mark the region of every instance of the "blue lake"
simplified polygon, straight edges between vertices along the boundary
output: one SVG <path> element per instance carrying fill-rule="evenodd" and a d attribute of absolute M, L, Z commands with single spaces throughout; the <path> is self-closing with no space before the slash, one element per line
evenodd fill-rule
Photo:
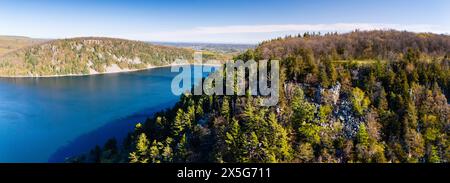
<path fill-rule="evenodd" d="M 171 80 L 179 73 L 172 73 L 169 67 L 164 67 L 135 72 L 75 77 L 41 78 L 0 78 L 0 162 L 60 162 L 69 156 L 87 152 L 97 144 L 102 144 L 111 137 L 115 137 L 119 140 L 132 130 L 137 122 L 141 122 L 154 113 L 172 106 L 178 101 L 179 97 L 171 93 Z"/>

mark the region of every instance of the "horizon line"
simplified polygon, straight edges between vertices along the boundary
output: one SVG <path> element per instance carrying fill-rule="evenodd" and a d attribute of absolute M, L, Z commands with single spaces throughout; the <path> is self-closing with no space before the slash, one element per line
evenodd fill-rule
<path fill-rule="evenodd" d="M 356 28 L 352 30 L 342 31 L 299 31 L 296 33 L 288 33 L 281 36 L 276 36 L 269 38 L 260 40 L 256 42 L 237 42 L 215 41 L 188 41 L 184 40 L 176 41 L 172 40 L 144 39 L 129 38 L 128 36 L 101 35 L 90 35 L 86 36 L 82 35 L 78 36 L 56 37 L 52 38 L 35 36 L 27 35 L 6 35 L 0 34 L 0 37 L 12 37 L 33 39 L 42 40 L 62 40 L 66 39 L 89 38 L 99 38 L 120 39 L 132 41 L 137 41 L 151 43 L 167 43 L 202 44 L 224 44 L 233 45 L 231 44 L 240 45 L 257 45 L 263 42 L 286 37 L 290 36 L 294 36 L 305 33 L 316 33 L 322 35 L 329 33 L 338 33 L 339 35 L 351 33 L 357 31 L 362 31 L 360 32 L 369 31 L 388 31 L 409 32 L 419 34 L 423 33 L 430 34 L 442 35 L 446 36 L 450 36 L 450 32 L 440 32 L 424 31 L 404 30 L 392 28 L 385 28 L 363 29 Z"/>

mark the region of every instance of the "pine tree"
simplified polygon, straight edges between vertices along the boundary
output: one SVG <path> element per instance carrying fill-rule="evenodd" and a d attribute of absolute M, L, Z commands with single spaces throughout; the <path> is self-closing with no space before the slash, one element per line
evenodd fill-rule
<path fill-rule="evenodd" d="M 160 149 L 162 145 L 161 143 L 156 141 L 157 140 L 154 140 L 149 150 L 149 155 L 152 163 L 160 163 L 161 161 Z"/>
<path fill-rule="evenodd" d="M 198 103 L 197 103 L 195 111 L 195 115 L 201 117 L 204 115 L 203 104 L 203 98 L 199 99 Z"/>
<path fill-rule="evenodd" d="M 351 101 L 353 105 L 353 107 L 355 111 L 358 115 L 363 115 L 364 111 L 367 110 L 368 106 L 369 106 L 370 102 L 369 98 L 365 96 L 363 91 L 357 87 L 356 87 L 352 90 L 351 95 Z"/>
<path fill-rule="evenodd" d="M 300 137 L 304 139 L 305 141 L 315 145 L 319 144 L 321 140 L 320 134 L 321 130 L 321 127 L 315 124 L 311 123 L 306 123 L 304 122 L 300 127 L 298 131 L 299 131 Z"/>
<path fill-rule="evenodd" d="M 433 163 L 440 163 L 440 156 L 439 158 L 437 147 L 432 145 L 431 147 L 431 151 L 428 159 L 428 162 Z"/>
<path fill-rule="evenodd" d="M 299 145 L 296 151 L 297 151 L 297 154 L 295 155 L 296 159 L 302 163 L 307 163 L 312 161 L 314 157 L 314 152 L 313 148 L 311 144 L 307 142 L 304 142 Z"/>
<path fill-rule="evenodd" d="M 325 87 L 323 88 L 328 88 L 330 86 L 330 82 L 328 78 L 328 75 L 326 69 L 322 67 L 320 70 L 319 74 L 319 78 L 320 86 Z"/>
<path fill-rule="evenodd" d="M 414 102 L 411 100 L 410 100 L 407 105 L 406 113 L 404 117 L 404 128 L 407 129 L 409 128 L 416 129 L 418 128 L 417 113 L 417 111 Z"/>
<path fill-rule="evenodd" d="M 182 109 L 178 109 L 174 122 L 172 126 L 172 133 L 174 137 L 176 137 L 180 136 L 180 134 L 185 128 L 185 124 L 184 120 L 186 119 L 184 111 Z"/>
<path fill-rule="evenodd" d="M 262 160 L 261 155 L 259 152 L 261 151 L 261 148 L 259 140 L 257 135 L 255 132 L 251 132 L 249 136 L 247 147 L 249 161 L 254 163 L 255 162 L 259 162 Z"/>
<path fill-rule="evenodd" d="M 180 140 L 176 147 L 176 155 L 179 162 L 185 163 L 187 161 L 188 157 L 188 143 L 186 138 L 186 134 L 183 134 L 183 135 Z"/>
<path fill-rule="evenodd" d="M 172 162 L 173 160 L 173 151 L 171 145 L 171 144 L 173 141 L 173 139 L 169 137 L 167 137 L 165 141 L 165 145 L 162 149 L 162 156 L 163 162 Z"/>
<path fill-rule="evenodd" d="M 369 144 L 369 137 L 366 127 L 367 126 L 363 123 L 362 122 L 359 126 L 359 129 L 357 133 L 357 144 L 360 144 L 364 146 L 368 146 Z"/>
<path fill-rule="evenodd" d="M 115 162 L 116 154 L 117 156 L 118 152 L 117 142 L 115 138 L 111 138 L 113 139 L 109 139 L 105 144 L 103 148 L 102 158 L 101 158 L 103 163 L 104 161 L 105 163 L 110 162 Z"/>
<path fill-rule="evenodd" d="M 332 84 L 333 84 L 337 81 L 338 75 L 336 71 L 336 69 L 333 63 L 332 63 L 330 58 L 328 56 L 325 60 L 324 66 L 325 64 L 326 73 L 328 74 L 328 78 L 331 83 Z M 336 57 L 331 59 L 338 59 L 337 57 L 339 56 L 334 56 Z M 335 52 L 335 49 L 334 50 Z"/>
<path fill-rule="evenodd" d="M 186 131 L 190 132 L 191 131 L 193 126 L 193 122 L 195 122 L 195 107 L 196 106 L 192 105 L 187 108 L 187 111 L 184 116 L 183 124 L 184 130 L 182 131 Z"/>
<path fill-rule="evenodd" d="M 376 105 L 379 110 L 384 111 L 388 109 L 388 102 L 386 97 L 387 95 L 385 90 L 384 87 L 382 87 L 378 98 L 377 99 Z"/>
<path fill-rule="evenodd" d="M 294 125 L 295 127 L 299 127 L 302 123 L 310 122 L 314 119 L 314 115 L 316 111 L 316 109 L 314 105 L 308 102 L 304 99 L 304 95 L 302 90 L 300 88 L 296 88 L 295 93 L 293 97 L 292 103 L 293 115 L 293 119 Z"/>
<path fill-rule="evenodd" d="M 139 136 L 136 146 L 136 151 L 131 153 L 130 154 L 130 162 L 133 163 L 148 163 L 148 156 L 147 151 L 148 153 L 148 148 L 149 142 L 145 133 L 141 133 Z"/>
<path fill-rule="evenodd" d="M 247 121 L 252 121 L 253 119 L 254 114 L 255 110 L 255 109 L 252 102 L 252 97 L 247 97 L 247 99 L 243 114 L 244 119 Z"/>
<path fill-rule="evenodd" d="M 90 154 L 89 154 L 92 159 L 91 161 L 95 163 L 101 163 L 101 159 L 102 151 L 100 147 L 101 146 L 96 145 L 94 149 L 90 151 Z"/>
<path fill-rule="evenodd" d="M 230 105 L 227 97 L 223 97 L 222 105 L 221 110 L 221 115 L 228 121 L 230 117 Z"/>
<path fill-rule="evenodd" d="M 411 162 L 415 163 L 419 162 L 420 158 L 424 156 L 425 152 L 425 142 L 421 134 L 419 133 L 414 129 L 408 128 L 410 129 L 406 129 L 405 138 L 404 136 L 406 146 L 406 150 L 409 155 L 408 161 Z"/>
<path fill-rule="evenodd" d="M 240 140 L 241 140 L 240 135 L 240 129 L 239 122 L 235 119 L 234 118 L 231 122 L 230 126 L 227 131 L 225 137 L 225 142 L 227 146 L 227 150 L 229 155 L 231 156 L 230 158 L 232 162 L 238 162 L 240 158 L 239 159 L 241 148 L 240 150 L 241 145 Z"/>
<path fill-rule="evenodd" d="M 193 105 L 195 104 L 191 105 L 188 107 L 185 116 L 186 114 L 185 120 L 186 118 L 186 127 L 190 127 L 191 126 L 191 122 L 194 121 L 195 121 L 196 114 L 195 109 L 195 105 Z"/>
<path fill-rule="evenodd" d="M 286 131 L 277 121 L 275 113 L 274 114 L 273 112 L 269 114 L 269 118 L 268 122 L 270 127 L 270 131 L 271 135 L 270 134 L 269 138 L 272 142 L 268 145 L 270 147 L 276 161 L 280 160 L 281 161 L 285 161 L 287 162 L 292 159 L 292 153 L 291 155 L 292 148 L 289 142 L 289 140 L 288 135 Z"/>
<path fill-rule="evenodd" d="M 359 129 L 356 135 L 356 147 L 357 159 L 362 162 L 370 162 L 369 145 L 369 136 L 366 127 L 364 123 L 362 123 L 359 125 Z"/>

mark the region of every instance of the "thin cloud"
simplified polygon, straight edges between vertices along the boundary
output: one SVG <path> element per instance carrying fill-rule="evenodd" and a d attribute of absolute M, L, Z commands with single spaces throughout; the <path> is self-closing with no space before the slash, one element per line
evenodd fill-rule
<path fill-rule="evenodd" d="M 297 24 L 275 25 L 254 25 L 234 26 L 212 27 L 200 27 L 187 32 L 193 34 L 218 34 L 241 33 L 263 33 L 274 32 L 297 31 L 337 31 L 339 32 L 344 31 L 349 31 L 357 29 L 363 30 L 386 29 L 398 29 L 415 31 L 422 32 L 432 31 L 440 27 L 436 26 L 423 24 L 411 25 L 387 24 L 374 24 L 362 23 L 356 24 L 340 23 L 335 24 Z"/>
<path fill-rule="evenodd" d="M 401 25 L 399 24 L 382 24 L 360 23 L 337 23 L 335 24 L 298 24 L 264 25 L 236 25 L 228 26 L 206 27 L 198 27 L 193 29 L 187 30 L 181 30 L 169 32 L 165 32 L 161 34 L 181 34 L 185 35 L 208 34 L 228 34 L 251 33 L 260 33 L 281 32 L 300 31 L 298 32 L 314 31 L 318 32 L 329 31 L 333 31 L 342 32 L 356 30 L 354 29 L 365 30 L 387 29 L 406 30 L 416 32 L 442 32 L 443 30 L 440 26 L 424 24 Z"/>

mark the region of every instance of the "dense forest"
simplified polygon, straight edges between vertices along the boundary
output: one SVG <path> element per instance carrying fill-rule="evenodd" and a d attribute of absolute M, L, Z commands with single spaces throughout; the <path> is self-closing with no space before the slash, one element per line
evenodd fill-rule
<path fill-rule="evenodd" d="M 261 97 L 249 95 L 243 96 L 207 96 L 183 95 L 174 108 L 158 113 L 144 122 L 137 124 L 135 130 L 121 143 L 113 139 L 83 155 L 69 159 L 68 162 L 121 162 L 144 163 L 187 162 L 326 162 L 341 163 L 364 162 L 412 162 L 429 163 L 450 162 L 450 106 L 448 102 L 450 71 L 450 37 L 445 35 L 391 31 L 356 31 L 345 34 L 324 34 L 306 33 L 302 35 L 285 37 L 261 43 L 257 48 L 249 50 L 235 58 L 244 60 L 277 59 L 281 64 L 280 100 L 277 106 L 261 107 L 258 103 Z"/>
<path fill-rule="evenodd" d="M 98 38 L 93 37 L 89 38 L 79 38 L 59 40 L 53 40 L 23 48 L 7 54 L 0 57 L 0 76 L 36 76 L 69 75 L 101 73 L 107 72 L 109 66 L 124 70 L 142 69 L 151 66 L 158 66 L 171 64 L 176 59 L 181 59 L 192 60 L 194 51 L 195 50 L 154 45 L 145 42 L 108 38 Z"/>

